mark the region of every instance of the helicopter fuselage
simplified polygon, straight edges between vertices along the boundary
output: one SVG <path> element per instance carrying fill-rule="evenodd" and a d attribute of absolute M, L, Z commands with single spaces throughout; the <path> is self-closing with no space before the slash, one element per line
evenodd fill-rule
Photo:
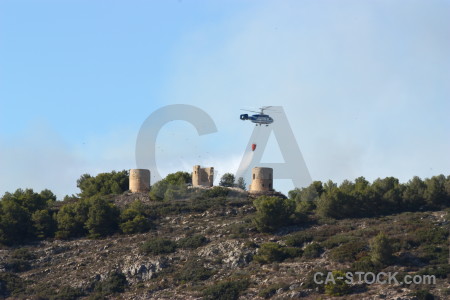
<path fill-rule="evenodd" d="M 267 125 L 273 123 L 273 117 L 272 119 L 269 115 L 263 114 L 257 114 L 249 116 L 248 114 L 241 114 L 240 117 L 241 120 L 249 120 L 254 123 L 259 124 L 265 124 Z"/>

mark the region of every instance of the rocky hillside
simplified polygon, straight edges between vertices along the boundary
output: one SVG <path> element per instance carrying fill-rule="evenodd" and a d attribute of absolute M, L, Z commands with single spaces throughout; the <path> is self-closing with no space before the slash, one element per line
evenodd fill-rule
<path fill-rule="evenodd" d="M 345 299 L 434 299 L 446 299 L 450 298 L 448 233 L 450 228 L 448 211 L 405 213 L 375 218 L 346 219 L 340 220 L 311 218 L 299 225 L 285 226 L 272 233 L 258 232 L 253 221 L 256 211 L 249 197 L 212 198 L 198 204 L 190 200 L 157 203 L 151 202 L 146 194 L 131 195 L 126 193 L 113 199 L 120 206 L 124 207 L 138 198 L 156 212 L 152 217 L 153 226 L 148 232 L 130 235 L 118 234 L 99 239 L 80 238 L 69 240 L 49 239 L 17 247 L 4 247 L 0 252 L 0 297 L 11 299 L 270 299 L 325 299 L 335 297 Z M 408 275 L 435 275 L 436 284 L 370 284 L 355 282 L 351 285 L 338 280 L 333 284 L 316 284 L 312 276 L 319 271 L 326 275 L 318 278 L 324 280 L 328 271 L 375 272 L 398 272 L 397 279 L 401 281 Z M 385 233 L 393 255 L 391 260 L 376 264 L 373 259 L 374 239 L 381 232 Z"/>

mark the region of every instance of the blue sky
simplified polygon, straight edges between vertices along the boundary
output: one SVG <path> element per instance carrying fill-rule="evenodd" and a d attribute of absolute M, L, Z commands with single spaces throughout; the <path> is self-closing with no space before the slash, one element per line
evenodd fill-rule
<path fill-rule="evenodd" d="M 159 170 L 163 175 L 178 170 L 190 171 L 193 164 L 216 166 L 218 175 L 236 170 L 253 129 L 252 124 L 238 120 L 241 108 L 255 108 L 265 105 L 280 105 L 284 108 L 313 180 L 341 180 L 364 176 L 371 180 L 379 177 L 394 176 L 405 182 L 415 175 L 423 177 L 450 173 L 450 100 L 450 1 L 185 1 L 4 1 L 0 1 L 0 194 L 17 188 L 52 189 L 59 197 L 77 192 L 76 179 L 82 174 L 135 168 L 134 148 L 138 131 L 143 121 L 155 110 L 165 105 L 178 103 L 195 105 L 206 111 L 216 122 L 218 133 L 199 137 L 191 125 L 180 121 L 171 122 L 159 133 L 157 156 Z M 280 161 L 276 143 L 271 141 L 263 157 L 268 161 Z M 280 181 L 274 185 L 285 192 L 293 187 L 289 181 Z"/>

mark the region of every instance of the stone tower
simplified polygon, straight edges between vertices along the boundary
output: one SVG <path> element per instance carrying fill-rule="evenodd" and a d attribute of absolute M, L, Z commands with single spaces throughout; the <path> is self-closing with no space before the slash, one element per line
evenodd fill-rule
<path fill-rule="evenodd" d="M 196 165 L 193 167 L 192 180 L 192 184 L 194 187 L 198 186 L 211 187 L 213 186 L 214 174 L 214 169 L 213 167 L 205 168 L 201 168 L 200 165 Z"/>
<path fill-rule="evenodd" d="M 254 167 L 252 170 L 252 182 L 249 188 L 250 193 L 251 192 L 264 192 L 273 191 L 273 169 L 271 168 L 259 167 Z"/>
<path fill-rule="evenodd" d="M 132 193 L 144 192 L 148 192 L 150 189 L 150 170 L 146 169 L 130 169 L 129 174 L 129 188 Z"/>

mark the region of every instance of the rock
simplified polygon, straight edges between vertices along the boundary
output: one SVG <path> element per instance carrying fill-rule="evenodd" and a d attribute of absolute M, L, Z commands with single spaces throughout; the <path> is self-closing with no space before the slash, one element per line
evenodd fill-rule
<path fill-rule="evenodd" d="M 161 258 L 155 261 L 142 261 L 129 264 L 125 264 L 120 271 L 126 276 L 127 280 L 133 282 L 147 280 L 151 279 L 155 277 L 157 273 L 168 266 L 166 259 Z"/>

